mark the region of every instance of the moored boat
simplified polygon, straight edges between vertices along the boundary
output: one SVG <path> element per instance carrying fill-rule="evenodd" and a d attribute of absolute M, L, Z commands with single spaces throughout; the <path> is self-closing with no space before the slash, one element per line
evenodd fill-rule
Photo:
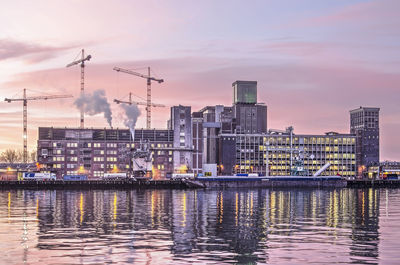
<path fill-rule="evenodd" d="M 256 174 L 244 174 L 228 176 L 210 176 L 212 177 L 203 176 L 197 177 L 196 180 L 201 182 L 206 188 L 215 188 L 219 187 L 226 188 L 252 187 L 250 188 L 265 187 L 346 187 L 347 181 L 339 175 L 331 176 L 321 176 L 320 174 L 326 170 L 331 165 L 328 163 L 320 168 L 314 175 L 310 176 L 301 175 L 297 169 L 302 167 L 299 163 L 291 175 L 281 176 L 259 176 Z"/>

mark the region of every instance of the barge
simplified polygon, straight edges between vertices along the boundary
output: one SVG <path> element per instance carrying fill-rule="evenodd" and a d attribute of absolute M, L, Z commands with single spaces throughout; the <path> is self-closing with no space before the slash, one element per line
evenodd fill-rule
<path fill-rule="evenodd" d="M 338 187 L 338 188 L 347 186 L 347 181 L 339 176 L 277 176 L 257 177 L 235 176 L 220 176 L 218 177 L 198 177 L 196 180 L 203 184 L 205 188 L 258 188 L 281 187 Z"/>

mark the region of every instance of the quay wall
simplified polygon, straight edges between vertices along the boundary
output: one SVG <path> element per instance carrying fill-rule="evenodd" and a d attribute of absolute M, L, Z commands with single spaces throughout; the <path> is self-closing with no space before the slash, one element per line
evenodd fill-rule
<path fill-rule="evenodd" d="M 28 181 L 4 180 L 0 182 L 0 189 L 8 189 L 12 188 L 19 189 L 134 189 L 138 188 L 165 189 L 205 188 L 268 188 L 295 188 L 299 187 L 324 188 L 341 188 L 345 187 L 352 188 L 366 188 L 373 187 L 377 188 L 381 187 L 388 188 L 400 188 L 400 180 L 315 180 L 301 181 L 295 180 L 291 181 L 285 180 L 277 180 L 249 181 L 221 180 L 217 181 L 213 180 L 128 180 L 97 180 L 75 181 L 52 180 Z"/>
<path fill-rule="evenodd" d="M 34 189 L 102 189 L 132 189 L 136 188 L 169 189 L 174 189 L 187 188 L 187 185 L 183 181 L 179 180 L 141 180 L 137 181 L 129 180 L 97 180 L 75 181 L 52 180 L 36 181 L 0 181 L 0 188 L 11 188 Z"/>
<path fill-rule="evenodd" d="M 361 179 L 359 180 L 348 180 L 347 183 L 347 187 L 352 188 L 359 188 L 378 187 L 395 188 L 399 188 L 400 186 L 400 180 L 395 180 L 397 179 L 391 180 L 386 179 L 382 180 L 383 179 L 377 180 L 367 180 Z"/>

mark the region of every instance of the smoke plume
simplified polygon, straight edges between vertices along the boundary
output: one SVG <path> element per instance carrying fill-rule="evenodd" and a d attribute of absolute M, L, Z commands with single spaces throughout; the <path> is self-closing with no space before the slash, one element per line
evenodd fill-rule
<path fill-rule="evenodd" d="M 84 94 L 79 97 L 74 103 L 77 107 L 79 109 L 83 111 L 87 114 L 91 116 L 101 113 L 104 113 L 104 117 L 107 121 L 111 128 L 112 126 L 112 113 L 110 107 L 110 105 L 107 100 L 105 96 L 105 91 L 103 90 L 96 90 L 92 93 L 94 94 L 86 93 Z"/>
<path fill-rule="evenodd" d="M 134 139 L 134 130 L 137 120 L 141 113 L 136 104 L 129 105 L 123 104 L 120 106 L 124 109 L 126 118 L 124 122 L 124 124 L 128 127 L 129 127 L 132 137 L 133 141 Z"/>

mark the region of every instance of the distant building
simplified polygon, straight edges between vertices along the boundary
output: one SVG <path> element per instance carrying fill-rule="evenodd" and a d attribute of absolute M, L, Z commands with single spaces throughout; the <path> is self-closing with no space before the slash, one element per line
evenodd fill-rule
<path fill-rule="evenodd" d="M 396 161 L 385 161 L 379 163 L 379 166 L 370 166 L 368 169 L 368 178 L 373 179 L 382 178 L 384 179 L 389 178 L 393 178 L 398 179 L 400 175 L 400 162 Z"/>
<path fill-rule="evenodd" d="M 173 155 L 173 168 L 175 169 L 187 171 L 192 171 L 193 163 L 193 139 L 192 126 L 191 107 L 179 105 L 171 107 L 171 117 L 169 122 L 170 130 L 172 130 L 174 134 L 173 143 L 174 150 Z"/>
<path fill-rule="evenodd" d="M 0 163 L 0 180 L 17 180 L 22 177 L 22 172 L 30 171 L 34 171 L 38 170 L 38 169 L 35 163 Z"/>
<path fill-rule="evenodd" d="M 370 166 L 377 166 L 379 163 L 379 114 L 380 108 L 363 107 L 358 108 L 350 111 L 350 133 L 356 135 L 356 153 L 357 169 L 359 174 L 366 171 Z"/>

